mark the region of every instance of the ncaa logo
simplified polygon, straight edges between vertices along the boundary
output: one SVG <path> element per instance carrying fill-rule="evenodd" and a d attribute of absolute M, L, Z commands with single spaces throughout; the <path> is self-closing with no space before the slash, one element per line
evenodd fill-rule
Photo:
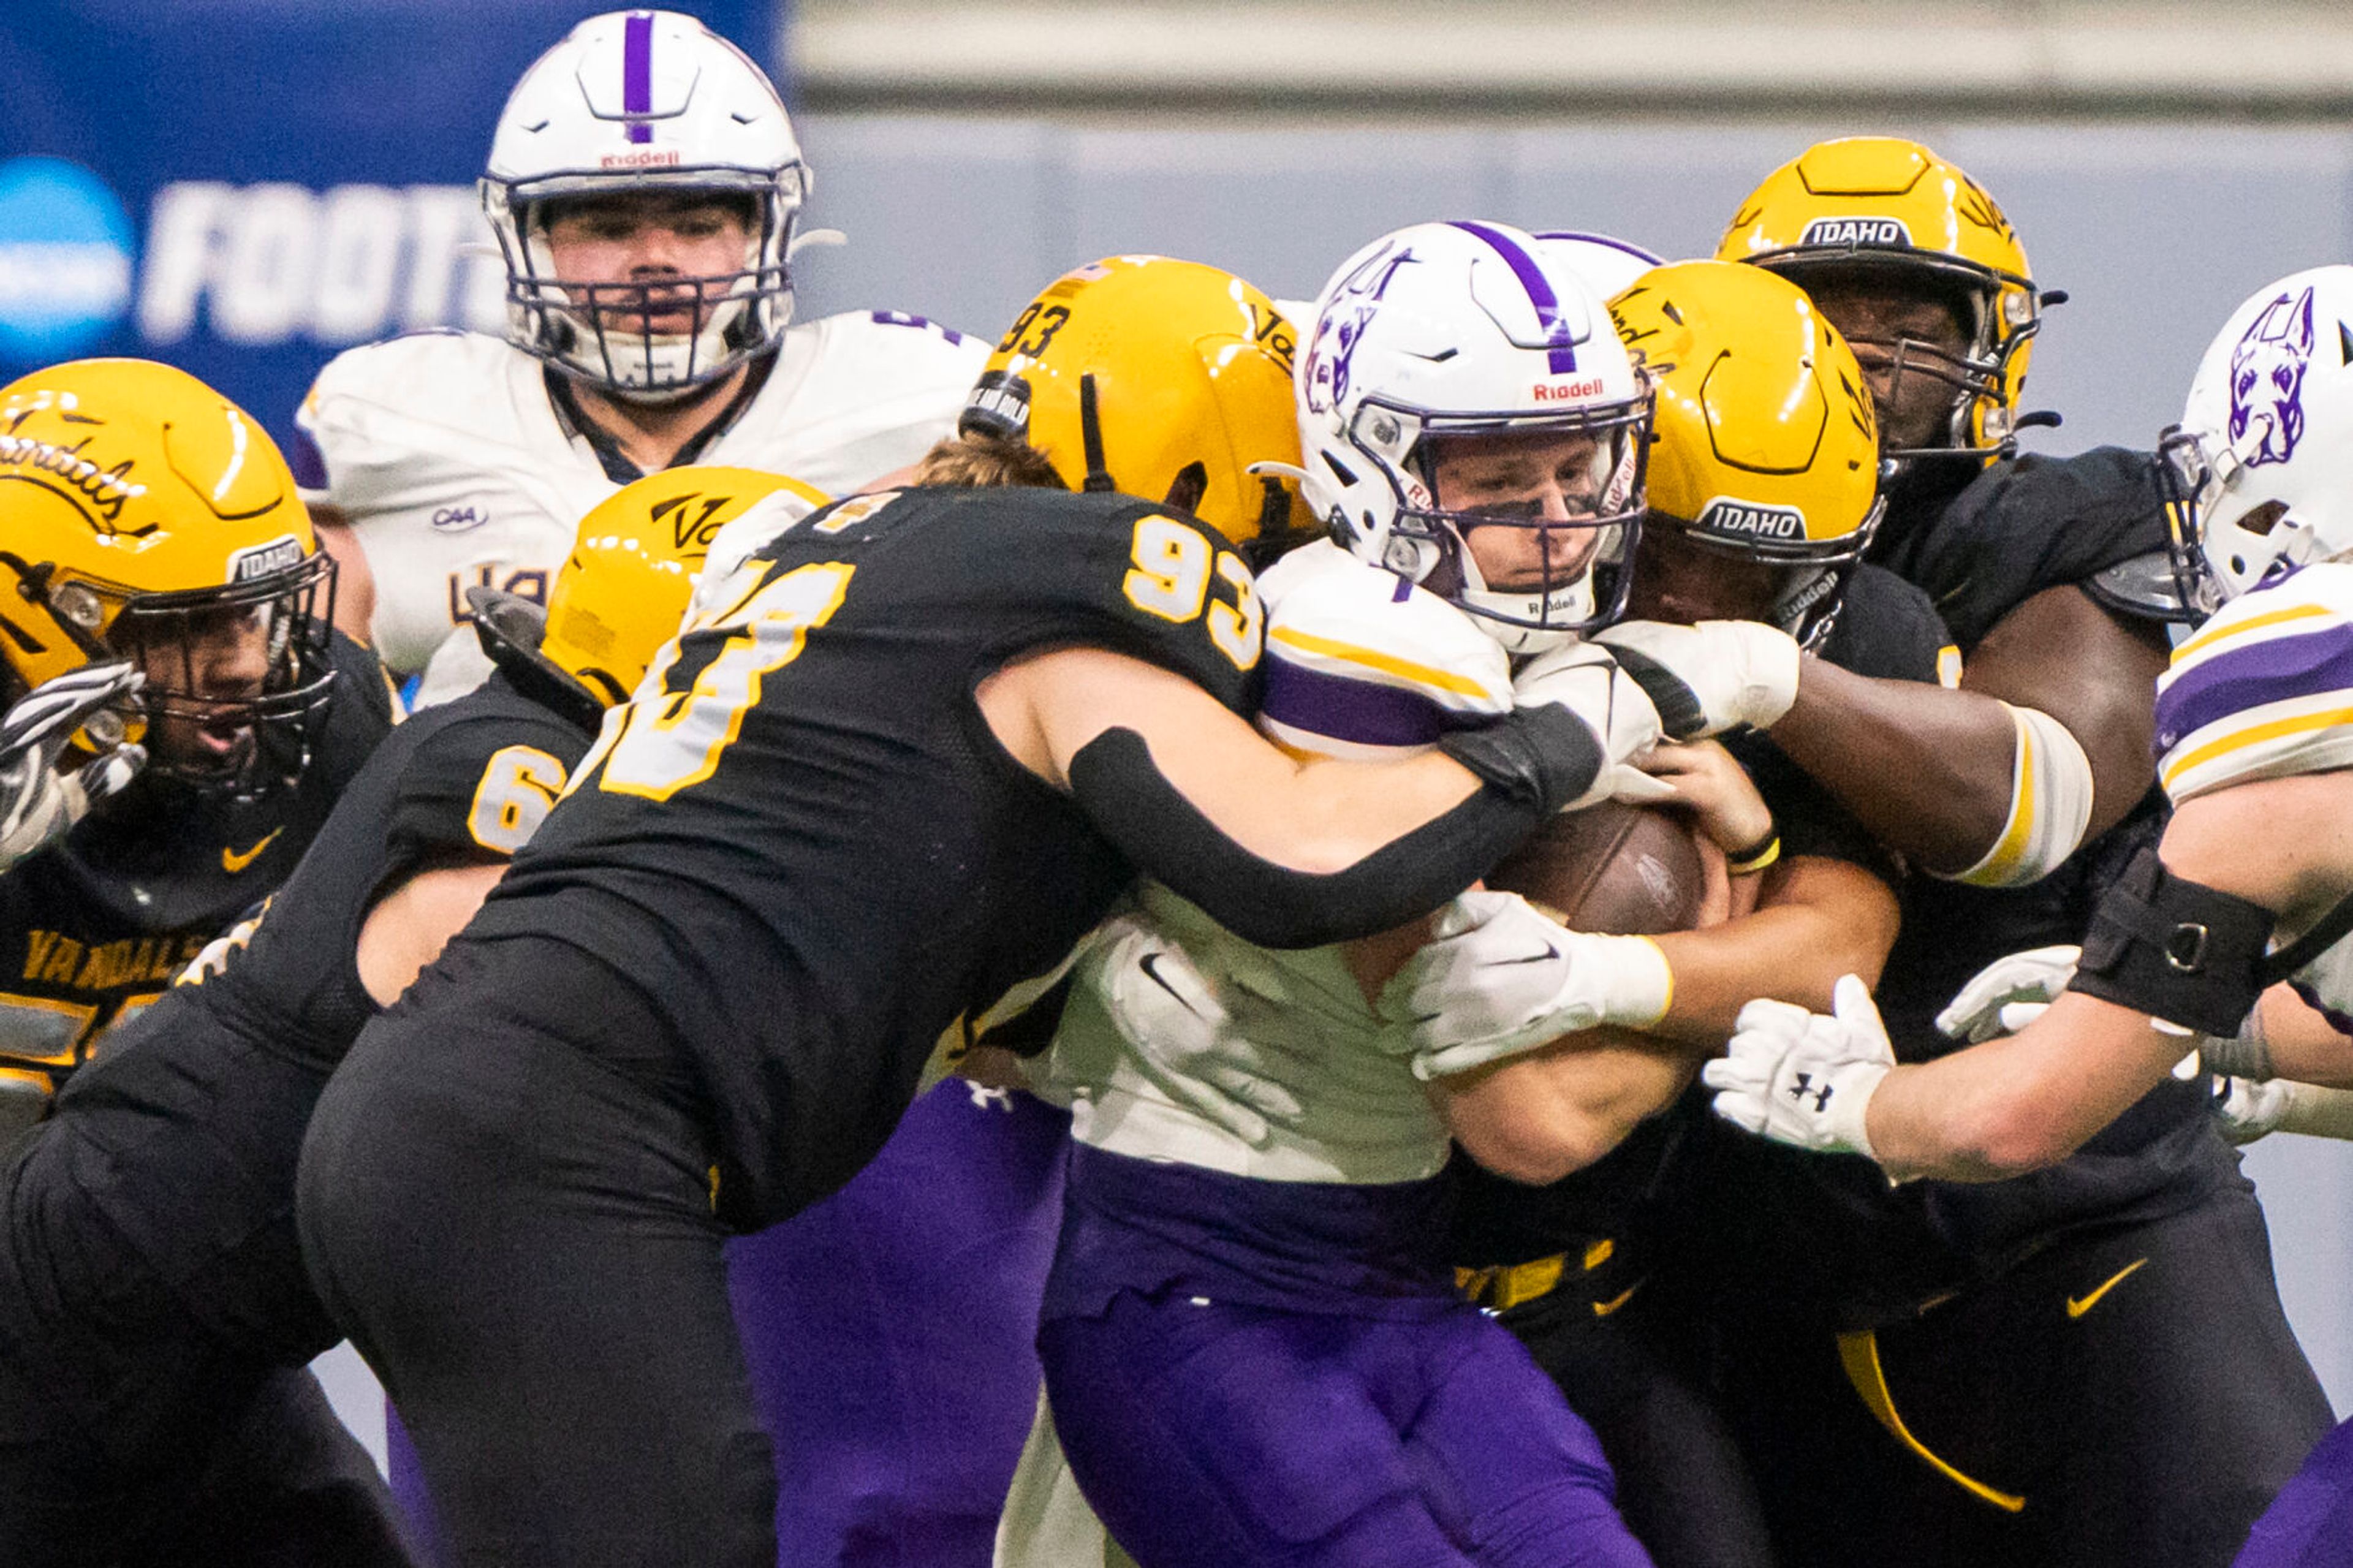
<path fill-rule="evenodd" d="M 0 357 L 42 363 L 70 356 L 95 342 L 127 313 L 132 295 L 132 226 L 121 202 L 98 176 L 78 164 L 51 156 L 22 156 L 0 162 Z"/>
<path fill-rule="evenodd" d="M 1802 246 L 1840 247 L 1853 248 L 1910 248 L 1912 242 L 1906 225 L 1894 217 L 1821 217 L 1810 222 L 1799 240 Z"/>
<path fill-rule="evenodd" d="M 1723 535 L 1745 535 L 1762 539 L 1792 540 L 1803 538 L 1805 528 L 1803 514 L 1796 508 L 1759 504 L 1721 497 L 1712 500 L 1702 511 L 1696 525 L 1700 531 Z"/>

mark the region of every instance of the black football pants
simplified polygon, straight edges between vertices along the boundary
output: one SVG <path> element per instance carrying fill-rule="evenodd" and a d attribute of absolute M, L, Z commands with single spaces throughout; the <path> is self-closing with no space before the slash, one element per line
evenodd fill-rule
<path fill-rule="evenodd" d="M 1827 1329 L 1725 1314 L 1718 1321 L 1725 1408 L 1760 1488 L 1782 1562 L 1831 1568 L 1975 1568 L 2010 1564 L 2080 1568 L 2227 1568 L 2257 1517 L 2332 1423 L 2327 1403 L 2282 1312 L 2261 1210 L 2241 1184 L 2167 1218 L 2067 1233 L 2003 1275 L 1844 1348 Z M 1874 1352 L 1887 1405 L 1909 1442 L 1867 1407 L 1846 1364 L 1865 1374 Z M 1973 1491 L 1919 1449 L 2002 1500 Z"/>
<path fill-rule="evenodd" d="M 415 1443 L 450 1568 L 775 1568 L 775 1471 L 729 1307 L 707 1143 L 681 1100 L 593 1058 L 572 1041 L 637 1030 L 657 1037 L 660 1024 L 603 967 L 559 943 L 521 939 L 451 945 L 396 1007 L 367 1027 L 321 1100 L 305 1146 L 299 1184 L 301 1242 L 323 1300 L 383 1379 Z"/>
<path fill-rule="evenodd" d="M 21 1146 L 5 1178 L 7 1254 L 0 1263 L 0 1563 L 14 1568 L 404 1568 L 413 1561 L 393 1499 L 372 1458 L 338 1420 L 311 1374 L 227 1333 L 199 1326 L 183 1300 L 85 1203 L 69 1167 L 49 1139 Z"/>

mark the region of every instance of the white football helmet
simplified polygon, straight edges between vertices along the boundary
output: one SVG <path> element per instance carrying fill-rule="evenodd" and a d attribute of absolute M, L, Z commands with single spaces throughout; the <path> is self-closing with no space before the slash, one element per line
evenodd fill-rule
<path fill-rule="evenodd" d="M 1536 232 L 1533 237 L 1544 243 L 1547 254 L 1559 256 L 1568 262 L 1598 299 L 1607 301 L 1616 297 L 1649 270 L 1665 264 L 1665 259 L 1644 247 L 1614 237 L 1588 231 L 1549 230 Z"/>
<path fill-rule="evenodd" d="M 787 261 L 794 226 L 810 182 L 791 125 L 775 87 L 756 64 L 694 17 L 664 11 L 627 11 L 588 17 L 525 71 L 501 115 L 480 193 L 509 270 L 509 340 L 599 388 L 640 400 L 665 401 L 712 379 L 779 339 L 792 312 Z M 755 204 L 754 233 L 738 270 L 712 277 L 567 287 L 556 278 L 545 230 L 549 202 L 649 190 L 743 193 Z M 677 315 L 682 291 L 692 295 L 691 330 L 656 333 L 656 307 Z"/>
<path fill-rule="evenodd" d="M 2353 266 L 2337 264 L 2300 271 L 2259 289 L 2235 310 L 2206 351 L 2191 384 L 2181 421 L 2160 437 L 2160 475 L 2173 506 L 2173 562 L 2184 601 L 2201 616 L 2279 572 L 2353 552 Z"/>
<path fill-rule="evenodd" d="M 1305 504 L 1345 549 L 1457 604 L 1514 654 L 1539 651 L 1613 619 L 1622 611 L 1641 515 L 1651 393 L 1571 258 L 1550 243 L 1497 223 L 1419 224 L 1385 236 L 1349 258 L 1319 294 L 1297 373 Z M 1568 521 L 1528 515 L 1521 507 L 1450 511 L 1433 490 L 1433 454 L 1449 437 L 1588 436 L 1589 498 Z M 1545 530 L 1539 584 L 1508 590 L 1489 587 L 1463 537 L 1466 529 L 1496 525 Z M 1556 553 L 1567 557 L 1557 580 L 1550 575 Z"/>

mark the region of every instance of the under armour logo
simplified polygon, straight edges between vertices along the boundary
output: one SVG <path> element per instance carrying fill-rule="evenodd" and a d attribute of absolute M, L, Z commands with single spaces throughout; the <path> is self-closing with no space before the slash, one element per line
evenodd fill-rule
<path fill-rule="evenodd" d="M 1815 1089 L 1810 1073 L 1799 1073 L 1788 1091 L 1793 1099 L 1802 1100 L 1810 1096 L 1814 1098 L 1816 1113 L 1824 1111 L 1833 1093 L 1832 1086 L 1826 1084 Z"/>
<path fill-rule="evenodd" d="M 967 1080 L 966 1086 L 973 1108 L 976 1110 L 996 1109 L 1010 1114 L 1014 1109 L 1009 1089 L 1003 1088 L 990 1087 Z"/>

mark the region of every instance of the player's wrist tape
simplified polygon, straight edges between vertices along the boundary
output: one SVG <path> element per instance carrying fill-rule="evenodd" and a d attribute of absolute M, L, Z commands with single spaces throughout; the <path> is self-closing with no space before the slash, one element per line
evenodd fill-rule
<path fill-rule="evenodd" d="M 2260 905 L 2168 873 L 2153 847 L 2139 852 L 2095 910 L 2070 988 L 2210 1036 L 2234 1036 L 2263 989 L 2261 969 L 2275 916 Z"/>
<path fill-rule="evenodd" d="M 1759 841 L 1745 849 L 1725 852 L 1728 875 L 1736 876 L 1749 875 L 1763 871 L 1777 862 L 1783 852 L 1780 838 L 1777 828 L 1768 831 Z"/>
<path fill-rule="evenodd" d="M 1227 836 L 1160 773 L 1143 737 L 1132 730 L 1113 727 L 1076 751 L 1067 767 L 1071 794 L 1094 825 L 1130 861 L 1247 942 L 1277 949 L 1313 947 L 1384 931 L 1430 912 L 1469 886 L 1527 837 L 1549 813 L 1538 805 L 1484 788 L 1449 811 L 1335 873 L 1303 872 L 1256 855 Z"/>
<path fill-rule="evenodd" d="M 2200 1042 L 2200 1062 L 2206 1071 L 2219 1077 L 2233 1077 L 2257 1082 L 2268 1081 L 2277 1076 L 2263 1021 L 2263 1009 L 2259 1004 L 2251 1008 L 2237 1032 L 2229 1036 L 2208 1036 Z"/>
<path fill-rule="evenodd" d="M 1510 800 L 1535 805 L 1546 816 L 1581 797 L 1589 789 L 1609 760 L 1589 724 L 1561 704 L 1546 702 L 1516 709 L 1491 724 L 1448 733 L 1437 742 L 1438 748 Z"/>
<path fill-rule="evenodd" d="M 2003 827 L 1989 849 L 1975 863 L 1950 879 L 1982 887 L 2023 886 L 2047 876 L 2079 847 L 2092 815 L 2094 784 L 2090 762 L 2082 746 L 2063 723 L 2040 710 L 2004 703 L 2015 729 L 2012 798 Z"/>

